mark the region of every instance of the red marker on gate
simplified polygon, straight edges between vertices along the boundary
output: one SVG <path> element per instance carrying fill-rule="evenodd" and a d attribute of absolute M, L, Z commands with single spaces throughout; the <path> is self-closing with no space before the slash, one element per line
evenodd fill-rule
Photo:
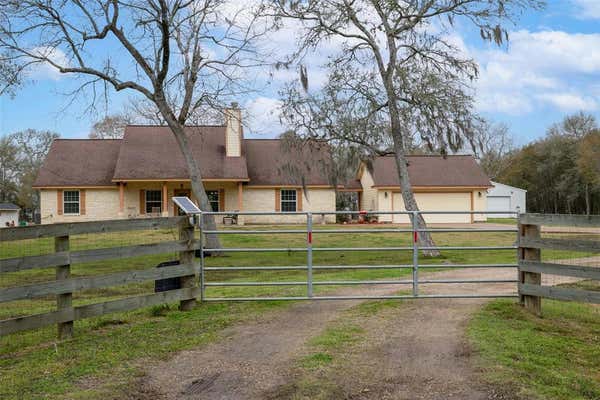
<path fill-rule="evenodd" d="M 312 232 L 308 232 L 308 243 L 311 244 L 312 244 Z"/>
<path fill-rule="evenodd" d="M 414 231 L 414 243 L 417 243 L 418 239 L 418 232 L 416 231 Z"/>

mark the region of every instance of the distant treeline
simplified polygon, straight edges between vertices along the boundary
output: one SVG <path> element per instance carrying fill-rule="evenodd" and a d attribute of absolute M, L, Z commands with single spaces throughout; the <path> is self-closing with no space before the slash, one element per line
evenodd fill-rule
<path fill-rule="evenodd" d="M 527 193 L 527 208 L 529 212 L 588 214 L 600 214 L 600 131 L 594 117 L 583 112 L 566 118 L 561 122 L 550 127 L 544 138 L 504 155 L 501 161 L 502 167 L 495 178 L 499 182 L 526 189 Z"/>

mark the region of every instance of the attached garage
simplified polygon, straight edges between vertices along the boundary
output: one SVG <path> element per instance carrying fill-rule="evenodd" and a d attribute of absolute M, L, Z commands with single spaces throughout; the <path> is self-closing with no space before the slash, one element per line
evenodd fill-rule
<path fill-rule="evenodd" d="M 471 193 L 460 193 L 445 192 L 443 193 L 415 193 L 415 198 L 421 211 L 471 211 Z M 470 214 L 461 214 L 457 215 L 447 214 L 423 214 L 427 223 L 458 223 L 456 222 L 468 223 L 472 222 Z M 403 200 L 400 192 L 393 192 L 393 211 L 404 211 L 405 209 Z M 396 223 L 409 223 L 409 219 L 407 215 L 398 214 L 393 216 L 392 222 Z"/>
<path fill-rule="evenodd" d="M 471 214 L 470 211 L 487 211 L 487 190 L 491 185 L 488 178 L 472 156 L 449 156 L 445 158 L 438 156 L 409 156 L 409 175 L 415 194 L 415 198 L 421 211 L 446 211 L 450 212 L 463 211 L 468 213 L 462 214 L 423 214 L 427 223 L 469 223 L 486 220 L 486 214 Z M 400 189 L 394 157 L 376 157 L 369 169 L 365 164 L 358 173 L 363 187 L 361 209 L 367 211 L 405 211 L 404 203 Z M 409 223 L 407 214 L 382 214 L 378 216 L 380 222 Z"/>

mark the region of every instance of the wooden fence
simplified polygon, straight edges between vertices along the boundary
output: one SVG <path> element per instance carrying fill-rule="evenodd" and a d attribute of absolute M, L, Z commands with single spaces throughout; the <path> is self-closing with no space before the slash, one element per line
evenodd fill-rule
<path fill-rule="evenodd" d="M 0 303 L 18 300 L 38 298 L 43 296 L 56 295 L 56 311 L 4 320 L 0 321 L 0 336 L 15 332 L 57 324 L 59 338 L 72 337 L 74 321 L 115 312 L 131 311 L 139 308 L 179 301 L 181 310 L 188 310 L 193 307 L 200 292 L 196 278 L 199 268 L 194 262 L 194 251 L 200 248 L 200 242 L 194 239 L 194 228 L 189 222 L 187 217 L 174 217 L 172 218 L 155 218 L 74 223 L 0 229 L 0 245 L 4 242 L 24 241 L 29 239 L 54 238 L 54 253 L 43 255 L 0 259 L 0 277 L 5 273 L 44 268 L 55 268 L 57 277 L 53 281 L 15 287 L 0 288 Z M 70 235 L 147 230 L 150 229 L 178 229 L 179 240 L 155 243 L 74 251 L 70 251 Z M 159 254 L 178 251 L 180 265 L 114 273 L 106 275 L 71 278 L 71 264 Z M 72 306 L 73 293 L 81 290 L 105 288 L 139 282 L 180 277 L 181 289 L 172 290 L 86 305 Z"/>
<path fill-rule="evenodd" d="M 549 215 L 539 214 L 525 214 L 519 218 L 519 295 L 522 303 L 528 309 L 536 314 L 541 316 L 541 299 L 545 298 L 586 302 L 600 304 L 600 292 L 570 288 L 551 286 L 543 286 L 542 281 L 542 274 L 546 274 L 596 280 L 600 280 L 600 267 L 589 266 L 569 265 L 557 263 L 542 262 L 542 250 L 546 249 L 571 251 L 591 253 L 600 253 L 600 240 L 589 240 L 541 237 L 541 226 L 600 228 L 600 216 Z"/>

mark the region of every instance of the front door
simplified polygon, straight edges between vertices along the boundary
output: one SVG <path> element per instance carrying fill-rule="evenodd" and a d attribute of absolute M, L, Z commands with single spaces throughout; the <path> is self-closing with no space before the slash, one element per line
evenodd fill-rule
<path fill-rule="evenodd" d="M 175 189 L 174 192 L 174 197 L 180 197 L 184 196 L 190 198 L 191 198 L 191 190 L 189 189 Z M 173 205 L 175 206 L 175 215 L 180 216 L 184 216 L 185 214 L 177 205 Z"/>

